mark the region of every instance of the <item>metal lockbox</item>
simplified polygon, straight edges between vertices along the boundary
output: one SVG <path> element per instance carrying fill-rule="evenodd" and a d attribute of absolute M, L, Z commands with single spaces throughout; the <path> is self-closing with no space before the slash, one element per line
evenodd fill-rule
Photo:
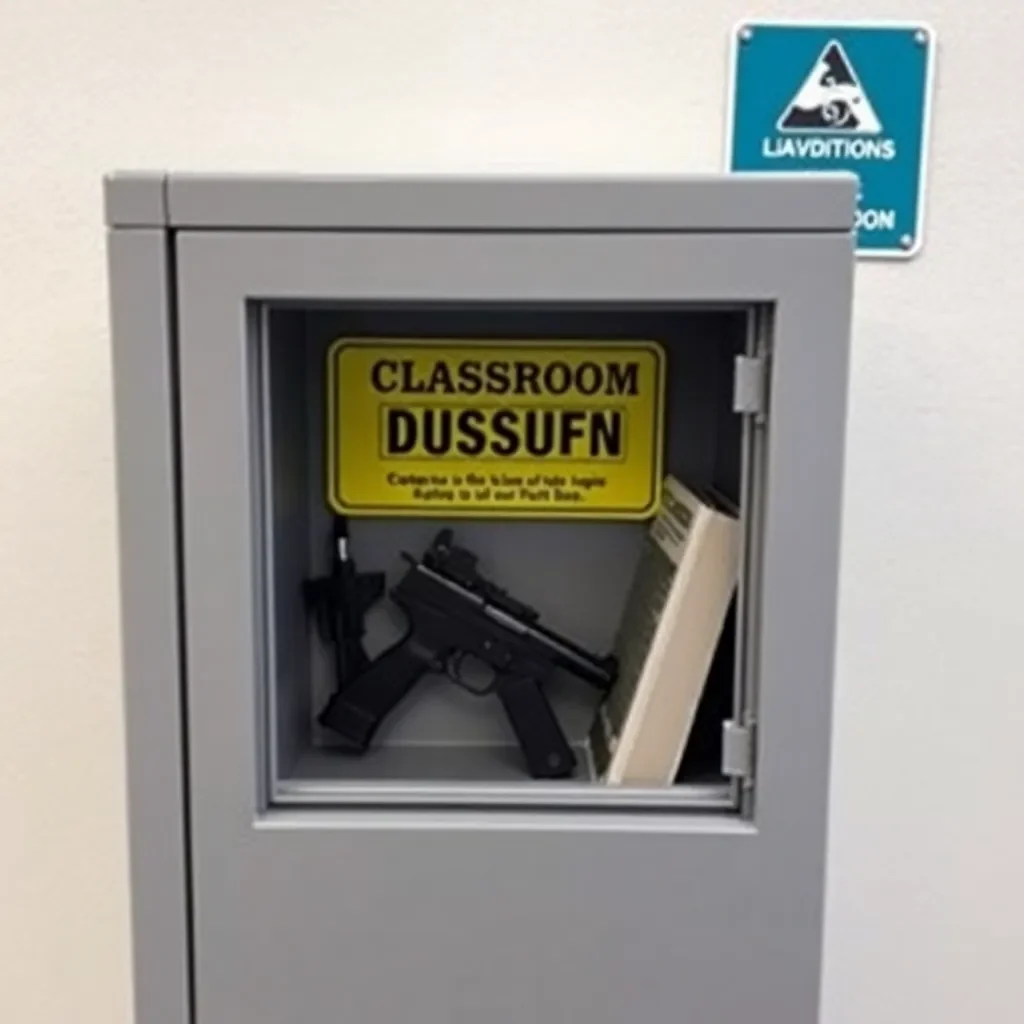
<path fill-rule="evenodd" d="M 115 174 L 106 181 L 116 400 L 136 988 L 139 1024 L 289 1024 L 296 1020 L 510 1024 L 544 1020 L 812 1023 L 818 1002 L 830 716 L 856 183 L 852 177 L 507 178 L 375 179 L 170 174 Z M 380 337 L 613 339 L 654 338 L 665 350 L 665 467 L 729 493 L 741 510 L 741 579 L 701 710 L 697 740 L 672 787 L 605 787 L 588 779 L 536 782 L 516 773 L 506 728 L 454 688 L 429 687 L 362 760 L 339 757 L 312 714 L 329 684 L 329 668 L 298 599 L 303 579 L 320 567 L 329 517 L 323 500 L 324 366 L 332 340 L 351 334 Z M 644 531 L 641 522 L 476 521 L 457 527 L 505 584 L 590 646 L 608 643 Z M 354 521 L 350 543 L 366 568 L 390 570 L 396 549 L 423 547 L 437 520 L 381 516 Z M 563 679 L 550 692 L 571 743 L 582 745 L 595 697 Z M 386 617 L 371 629 L 370 643 L 383 645 L 394 626 Z"/>

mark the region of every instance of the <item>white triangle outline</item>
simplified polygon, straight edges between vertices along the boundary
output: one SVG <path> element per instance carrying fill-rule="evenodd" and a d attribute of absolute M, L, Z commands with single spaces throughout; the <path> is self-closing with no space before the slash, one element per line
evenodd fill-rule
<path fill-rule="evenodd" d="M 864 87 L 853 63 L 838 39 L 831 39 L 822 49 L 798 88 L 783 110 L 776 124 L 776 130 L 784 134 L 847 135 L 878 135 L 883 133 L 883 126 Z M 869 115 L 877 127 L 867 128 L 788 127 L 784 127 L 784 122 L 796 105 L 796 101 L 808 86 L 813 84 L 826 55 L 832 47 L 837 48 L 840 58 L 844 61 L 853 81 L 853 87 L 858 91 L 862 105 L 860 111 Z"/>

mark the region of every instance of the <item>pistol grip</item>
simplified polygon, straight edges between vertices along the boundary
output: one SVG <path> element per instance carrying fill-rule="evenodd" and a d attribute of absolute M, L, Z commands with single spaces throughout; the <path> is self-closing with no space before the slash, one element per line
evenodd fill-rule
<path fill-rule="evenodd" d="M 539 680 L 528 675 L 513 675 L 500 678 L 496 691 L 525 757 L 529 774 L 534 778 L 564 778 L 573 776 L 577 760 L 546 697 L 541 688 Z"/>

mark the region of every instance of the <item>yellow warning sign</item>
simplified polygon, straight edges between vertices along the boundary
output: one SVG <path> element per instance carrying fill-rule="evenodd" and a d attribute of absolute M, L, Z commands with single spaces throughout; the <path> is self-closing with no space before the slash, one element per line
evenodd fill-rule
<path fill-rule="evenodd" d="M 338 513 L 352 516 L 399 515 L 638 519 L 654 514 L 661 475 L 664 370 L 662 348 L 651 342 L 470 341 L 343 338 L 334 343 L 328 354 L 327 478 L 329 502 Z"/>

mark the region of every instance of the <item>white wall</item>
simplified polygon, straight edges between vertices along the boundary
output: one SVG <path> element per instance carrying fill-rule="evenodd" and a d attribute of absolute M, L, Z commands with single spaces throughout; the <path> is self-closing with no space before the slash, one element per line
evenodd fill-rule
<path fill-rule="evenodd" d="M 1017 1024 L 1024 1016 L 1024 808 L 1022 763 L 1024 602 L 1018 582 L 1024 563 L 1024 337 L 1019 320 L 1024 260 L 1024 140 L 1019 53 L 1024 24 L 1022 0 L 762 3 L 628 0 L 3 0 L 0 7 L 0 811 L 0 1019 L 11 1024 L 123 1024 L 130 1019 L 109 367 L 99 180 L 110 167 L 294 170 L 712 170 L 718 167 L 724 118 L 727 31 L 743 15 L 926 17 L 942 35 L 926 251 L 911 265 L 865 265 L 859 270 L 849 438 L 824 1018 L 830 1024 Z"/>

